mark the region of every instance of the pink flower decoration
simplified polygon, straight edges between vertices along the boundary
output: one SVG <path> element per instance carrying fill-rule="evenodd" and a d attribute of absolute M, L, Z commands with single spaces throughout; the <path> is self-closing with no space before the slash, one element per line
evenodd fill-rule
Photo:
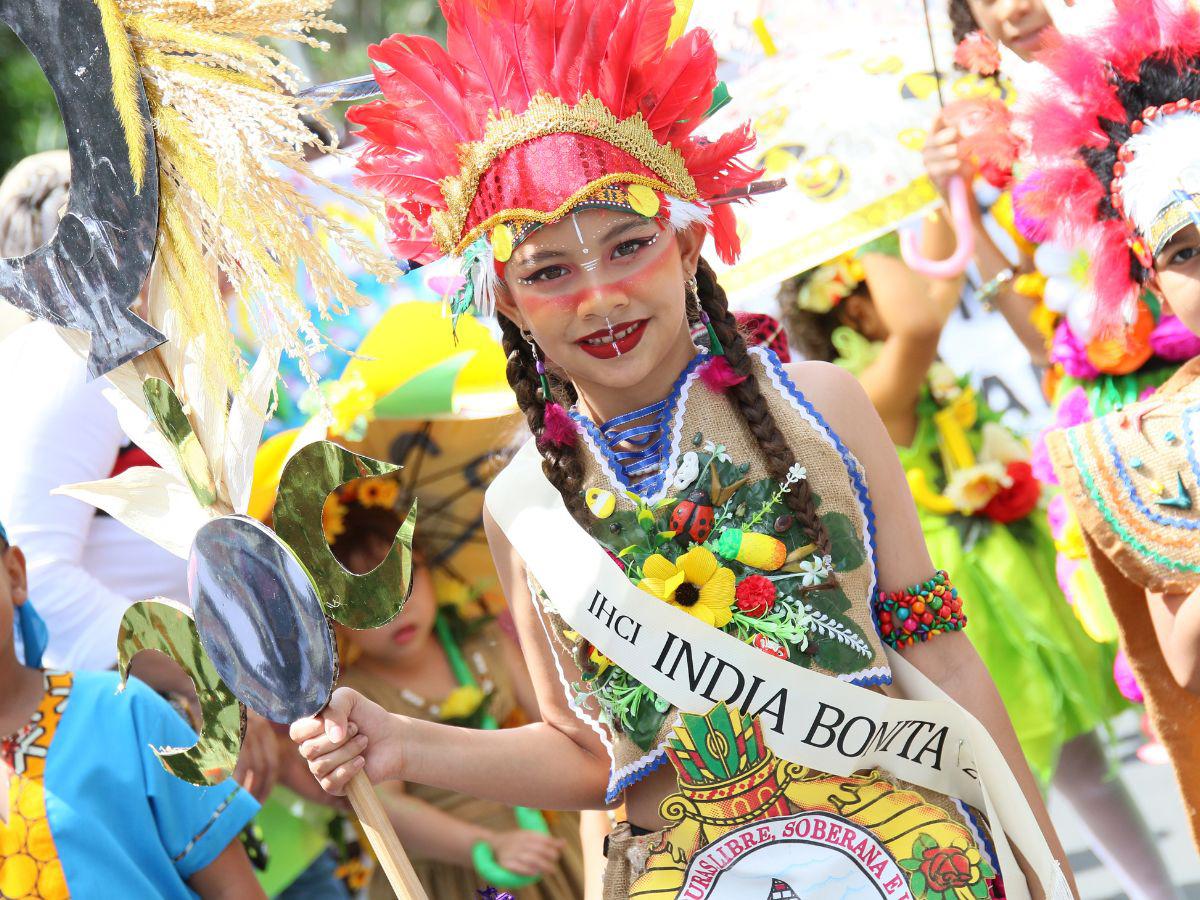
<path fill-rule="evenodd" d="M 1120 651 L 1116 657 L 1113 674 L 1118 688 L 1124 697 L 1134 703 L 1143 703 L 1145 698 L 1142 691 L 1123 651 Z"/>
<path fill-rule="evenodd" d="M 1055 428 L 1069 428 L 1089 422 L 1094 418 L 1086 392 L 1083 387 L 1076 387 L 1065 396 L 1060 403 L 1056 412 Z"/>
<path fill-rule="evenodd" d="M 1061 365 L 1067 376 L 1087 380 L 1096 379 L 1101 373 L 1088 359 L 1085 344 L 1078 339 L 1065 320 L 1056 329 L 1050 352 L 1051 361 Z"/>
<path fill-rule="evenodd" d="M 1053 536 L 1056 541 L 1061 539 L 1070 521 L 1070 512 L 1065 497 L 1061 494 L 1057 494 L 1050 501 L 1047 508 L 1047 519 Z"/>
<path fill-rule="evenodd" d="M 1032 445 L 1030 462 L 1034 476 L 1042 484 L 1053 486 L 1057 486 L 1059 482 L 1050 458 L 1045 438 L 1047 432 L 1043 432 Z"/>
<path fill-rule="evenodd" d="M 954 62 L 961 67 L 981 76 L 991 76 L 999 72 L 1001 57 L 997 45 L 981 31 L 974 31 L 966 36 L 957 46 L 954 57 Z"/>
<path fill-rule="evenodd" d="M 736 372 L 724 356 L 715 356 L 701 366 L 699 374 L 701 379 L 707 388 L 715 393 L 724 393 L 728 388 L 746 381 L 747 377 Z"/>
<path fill-rule="evenodd" d="M 1150 340 L 1151 347 L 1155 355 L 1167 361 L 1182 362 L 1200 354 L 1200 338 L 1191 332 L 1176 316 L 1169 315 L 1164 317 L 1152 332 Z"/>

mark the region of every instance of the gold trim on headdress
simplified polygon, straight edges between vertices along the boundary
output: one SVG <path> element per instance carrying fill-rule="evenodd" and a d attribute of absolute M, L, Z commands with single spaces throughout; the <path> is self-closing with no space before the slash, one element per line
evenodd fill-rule
<path fill-rule="evenodd" d="M 480 179 L 503 154 L 523 143 L 552 134 L 574 133 L 602 140 L 629 154 L 662 178 L 662 185 L 641 175 L 637 180 L 628 175 L 604 177 L 664 189 L 687 202 L 699 199 L 698 190 L 681 154 L 674 147 L 659 143 L 640 113 L 619 121 L 602 101 L 587 92 L 574 107 L 540 90 L 523 113 L 515 115 L 506 110 L 497 115 L 490 113 L 484 136 L 481 140 L 462 145 L 460 149 L 460 172 L 439 182 L 447 210 L 432 212 L 430 219 L 435 241 L 441 251 L 450 255 L 460 255 L 480 235 L 497 222 L 521 218 L 547 222 L 562 215 L 570 207 L 566 202 L 554 215 L 526 210 L 507 210 L 495 214 L 463 235 Z M 602 179 L 586 186 L 584 194 L 594 191 Z"/>

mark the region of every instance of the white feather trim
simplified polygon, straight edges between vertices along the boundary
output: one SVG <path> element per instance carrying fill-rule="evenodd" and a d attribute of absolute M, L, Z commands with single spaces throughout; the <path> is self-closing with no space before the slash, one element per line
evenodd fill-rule
<path fill-rule="evenodd" d="M 676 232 L 686 230 L 696 223 L 702 223 L 706 229 L 711 226 L 711 209 L 707 204 L 701 203 L 684 201 L 674 197 L 669 197 L 669 222 Z"/>
<path fill-rule="evenodd" d="M 1158 117 L 1127 142 L 1135 157 L 1128 163 L 1121 184 L 1126 214 L 1143 236 L 1149 235 L 1152 226 L 1160 213 L 1175 202 L 1174 193 L 1185 186 L 1194 191 L 1200 182 L 1200 113 L 1189 111 Z"/>

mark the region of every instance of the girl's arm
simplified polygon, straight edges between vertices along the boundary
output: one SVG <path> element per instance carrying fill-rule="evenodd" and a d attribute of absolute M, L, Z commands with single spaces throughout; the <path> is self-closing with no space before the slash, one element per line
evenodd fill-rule
<path fill-rule="evenodd" d="M 883 590 L 903 589 L 927 580 L 934 570 L 904 473 L 880 419 L 872 413 L 868 399 L 853 377 L 837 367 L 819 363 L 802 363 L 789 366 L 793 378 L 863 465 L 876 518 L 878 583 Z M 905 658 L 982 723 L 1000 748 L 1042 830 L 1052 853 L 1071 879 L 1067 859 L 993 681 L 967 637 L 962 632 L 939 635 L 931 641 L 905 650 Z M 963 599 L 969 627 L 970 597 Z M 1014 593 L 1013 603 L 1020 603 L 1019 593 Z"/>
<path fill-rule="evenodd" d="M 961 177 L 970 185 L 975 176 L 974 166 L 962 159 L 959 150 L 960 135 L 956 127 L 947 127 L 940 115 L 934 123 L 924 151 L 924 159 L 927 172 L 943 197 L 947 197 L 948 183 L 954 177 Z M 1040 366 L 1049 364 L 1045 340 L 1030 319 L 1037 305 L 1035 300 L 1016 293 L 1010 284 L 1003 287 L 992 300 L 993 306 L 998 309 L 1027 350 L 1034 364 Z M 972 196 L 972 220 L 976 248 L 974 259 L 981 278 L 986 283 L 1013 265 L 991 239 L 984 225 L 982 216 Z M 923 233 L 923 243 L 927 253 L 931 246 L 939 249 L 931 258 L 940 259 L 949 257 L 956 245 L 954 231 L 943 209 L 938 215 L 927 218 Z"/>
<path fill-rule="evenodd" d="M 198 871 L 188 879 L 188 886 L 204 900 L 257 900 L 266 896 L 255 875 L 241 842 L 235 838 L 226 847 L 209 865 Z"/>
<path fill-rule="evenodd" d="M 1200 589 L 1188 595 L 1180 594 L 1156 594 L 1147 592 L 1147 601 L 1158 641 L 1169 670 L 1180 686 L 1194 693 L 1200 693 Z"/>
<path fill-rule="evenodd" d="M 522 563 L 485 509 L 485 527 L 502 585 L 513 612 L 543 721 L 518 728 L 483 732 L 391 714 L 352 689 L 338 688 L 323 714 L 294 723 L 289 731 L 324 790 L 342 795 L 350 778 L 364 768 L 371 781 L 399 780 L 425 784 L 507 804 L 546 809 L 603 809 L 610 759 L 598 735 L 571 711 L 558 678 L 555 655 L 534 607 Z M 565 673 L 578 677 L 578 670 L 564 654 L 557 654 Z M 347 741 L 349 723 L 356 724 L 359 734 Z"/>
<path fill-rule="evenodd" d="M 857 377 L 886 426 L 893 442 L 905 446 L 914 439 L 917 423 L 917 406 L 928 370 L 936 358 L 938 337 L 958 302 L 958 287 L 955 281 L 931 281 L 911 271 L 902 260 L 884 254 L 868 253 L 861 258 L 874 309 L 887 333 L 878 357 Z"/>
<path fill-rule="evenodd" d="M 469 869 L 473 867 L 473 847 L 482 841 L 491 847 L 499 864 L 513 873 L 524 876 L 538 876 L 556 867 L 564 843 L 560 839 L 530 831 L 512 830 L 499 832 L 465 821 L 423 800 L 406 794 L 400 784 L 390 784 L 376 789 L 402 844 L 412 857 L 453 864 Z"/>

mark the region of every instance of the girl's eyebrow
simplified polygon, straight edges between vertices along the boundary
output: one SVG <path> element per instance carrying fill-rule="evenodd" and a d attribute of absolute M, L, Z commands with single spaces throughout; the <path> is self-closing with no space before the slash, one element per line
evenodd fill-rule
<path fill-rule="evenodd" d="M 562 248 L 546 248 L 530 253 L 517 262 L 522 265 L 530 265 L 560 258 L 567 255 Z M 601 239 L 601 243 L 606 243 L 627 232 L 642 227 L 653 220 L 647 219 L 632 219 L 615 225 L 606 232 Z"/>

